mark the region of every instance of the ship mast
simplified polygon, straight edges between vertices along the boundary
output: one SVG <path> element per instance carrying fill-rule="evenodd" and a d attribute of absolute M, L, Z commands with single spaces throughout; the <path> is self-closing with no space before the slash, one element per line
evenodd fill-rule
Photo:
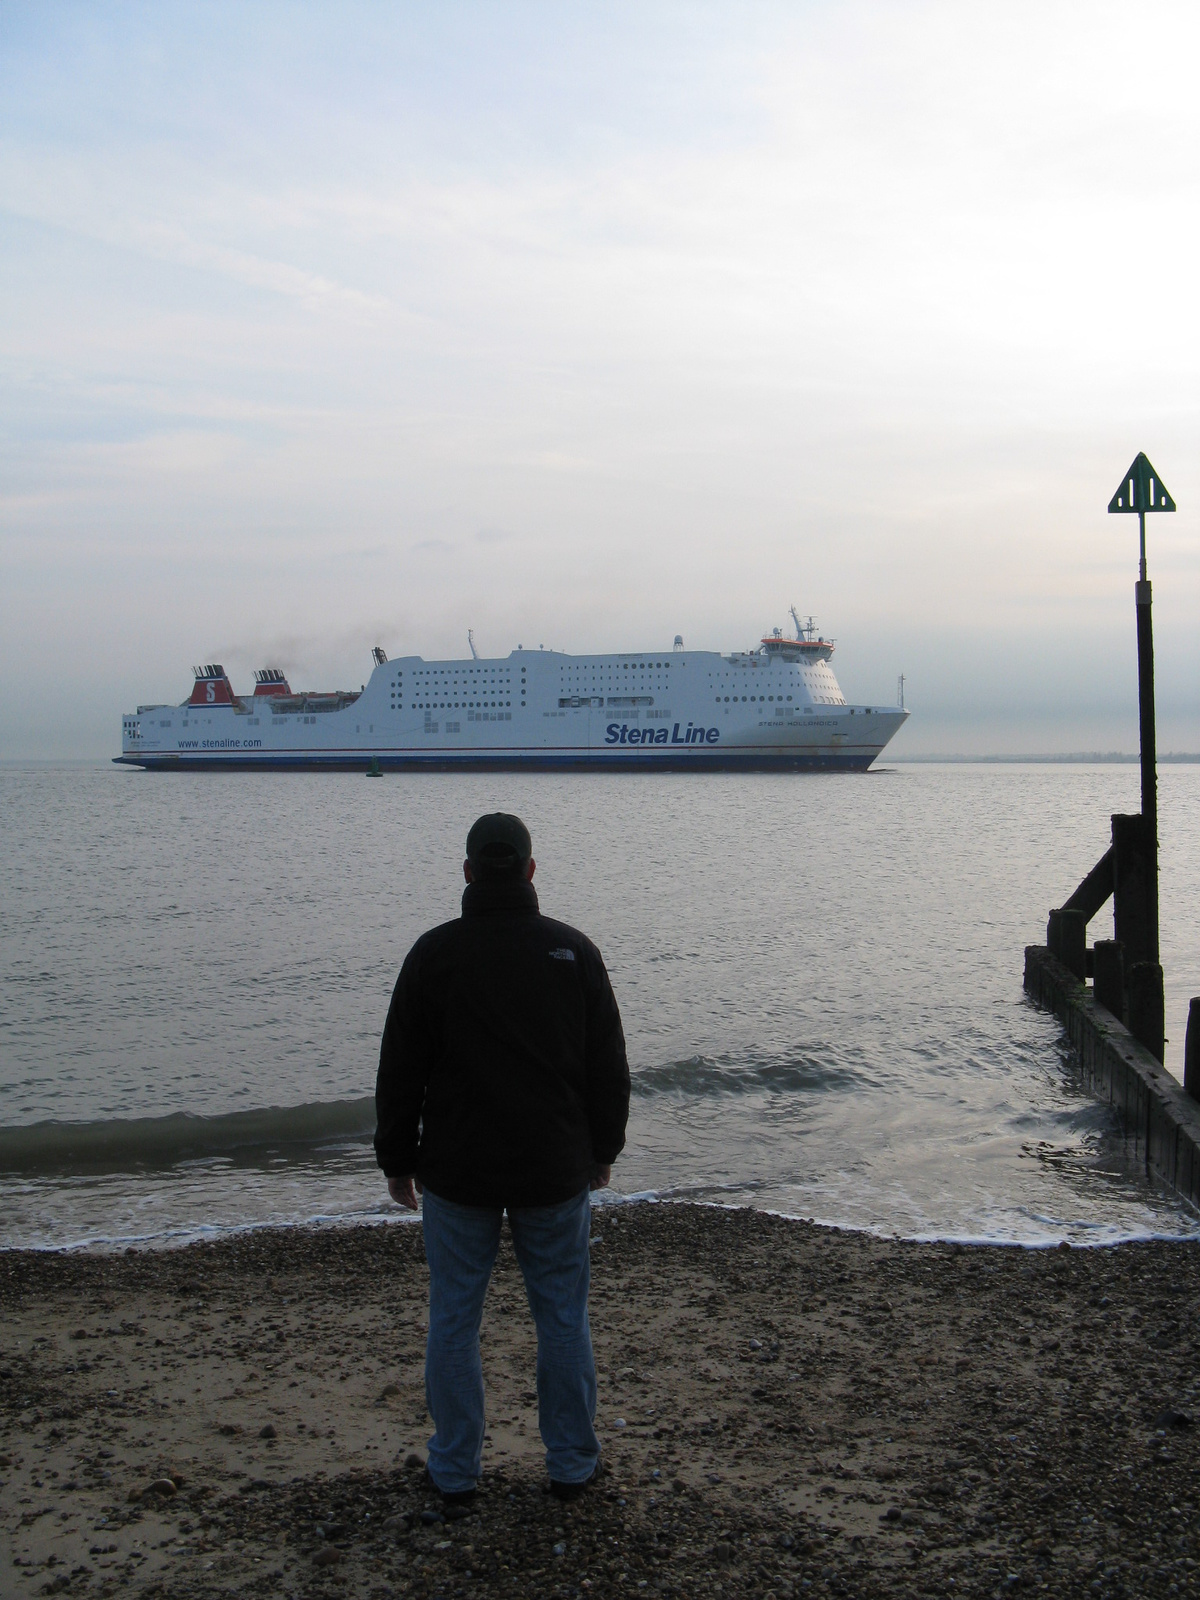
<path fill-rule="evenodd" d="M 789 608 L 796 629 L 798 642 L 806 642 L 814 629 L 814 620 L 810 615 L 806 627 L 801 622 L 794 605 Z"/>

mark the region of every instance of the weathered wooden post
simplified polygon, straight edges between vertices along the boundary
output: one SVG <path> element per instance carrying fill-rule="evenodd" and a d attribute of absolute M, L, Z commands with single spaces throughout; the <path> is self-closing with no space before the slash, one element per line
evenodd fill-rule
<path fill-rule="evenodd" d="M 1060 907 L 1049 912 L 1047 935 L 1047 947 L 1082 983 L 1086 977 L 1086 918 L 1081 910 Z"/>
<path fill-rule="evenodd" d="M 1129 968 L 1127 985 L 1128 995 L 1128 1010 L 1127 1025 L 1131 1033 L 1161 1064 L 1165 1055 L 1165 1012 L 1162 967 L 1156 962 L 1134 962 Z"/>
<path fill-rule="evenodd" d="M 1157 843 L 1152 826 L 1144 816 L 1114 814 L 1112 818 L 1112 890 L 1114 897 L 1115 936 L 1125 947 L 1126 975 L 1133 963 L 1158 962 L 1159 956 L 1157 873 Z"/>
<path fill-rule="evenodd" d="M 1184 1083 L 1185 1090 L 1196 1100 L 1200 1100 L 1200 998 L 1192 998 L 1190 1002 L 1185 1045 L 1185 1060 Z"/>
<path fill-rule="evenodd" d="M 1098 1004 L 1104 1007 L 1121 1021 L 1125 1018 L 1124 948 L 1120 940 L 1096 940 L 1093 947 L 1093 997 Z"/>

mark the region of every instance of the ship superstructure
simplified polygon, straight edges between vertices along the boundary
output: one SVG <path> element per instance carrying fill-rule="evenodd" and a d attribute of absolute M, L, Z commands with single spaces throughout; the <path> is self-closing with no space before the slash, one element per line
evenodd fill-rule
<path fill-rule="evenodd" d="M 191 697 L 181 705 L 144 705 L 123 717 L 121 762 L 149 768 L 239 767 L 452 768 L 624 768 L 708 770 L 866 770 L 910 714 L 903 708 L 847 704 L 830 664 L 835 645 L 793 612 L 797 637 L 787 639 L 777 627 L 752 650 L 728 653 L 684 650 L 680 639 L 671 650 L 586 656 L 519 648 L 503 658 L 430 662 L 415 656 L 391 659 L 376 645 L 372 674 L 360 691 L 294 692 L 280 668 L 258 670 L 252 695 L 239 697 L 220 663 L 196 667 Z"/>

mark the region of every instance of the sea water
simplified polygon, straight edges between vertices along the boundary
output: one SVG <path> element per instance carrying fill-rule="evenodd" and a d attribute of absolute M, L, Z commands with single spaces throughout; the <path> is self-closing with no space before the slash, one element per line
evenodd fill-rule
<path fill-rule="evenodd" d="M 1197 1231 L 1195 1214 L 1145 1181 L 1108 1110 L 1080 1088 L 1059 1024 L 1022 995 L 1023 945 L 1044 940 L 1046 918 L 1107 848 L 1110 812 L 1138 809 L 1138 768 L 1125 765 L 894 765 L 863 775 L 462 774 L 146 773 L 103 765 L 11 765 L 0 768 L 6 846 L 0 861 L 0 1244 L 50 1246 L 175 1242 L 258 1224 L 395 1217 L 369 1144 L 378 1042 L 396 972 L 416 936 L 459 912 L 465 833 L 482 810 L 513 809 L 531 826 L 542 909 L 587 931 L 603 952 L 624 1019 L 634 1086 L 627 1147 L 615 1167 L 612 1198 L 641 1195 L 756 1206 L 848 1226 L 918 1237 L 1081 1242 Z M 1180 1072 L 1188 995 L 1200 991 L 1200 766 L 1168 766 L 1159 777 L 1168 1066 Z M 1092 922 L 1092 937 L 1112 936 L 1108 912 Z"/>

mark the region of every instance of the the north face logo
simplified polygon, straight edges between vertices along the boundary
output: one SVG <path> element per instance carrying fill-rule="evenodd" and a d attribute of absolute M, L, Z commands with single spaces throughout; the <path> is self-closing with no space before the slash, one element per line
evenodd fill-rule
<path fill-rule="evenodd" d="M 549 954 L 551 958 L 566 961 L 576 961 L 575 953 L 572 949 L 563 947 L 551 950 Z"/>

